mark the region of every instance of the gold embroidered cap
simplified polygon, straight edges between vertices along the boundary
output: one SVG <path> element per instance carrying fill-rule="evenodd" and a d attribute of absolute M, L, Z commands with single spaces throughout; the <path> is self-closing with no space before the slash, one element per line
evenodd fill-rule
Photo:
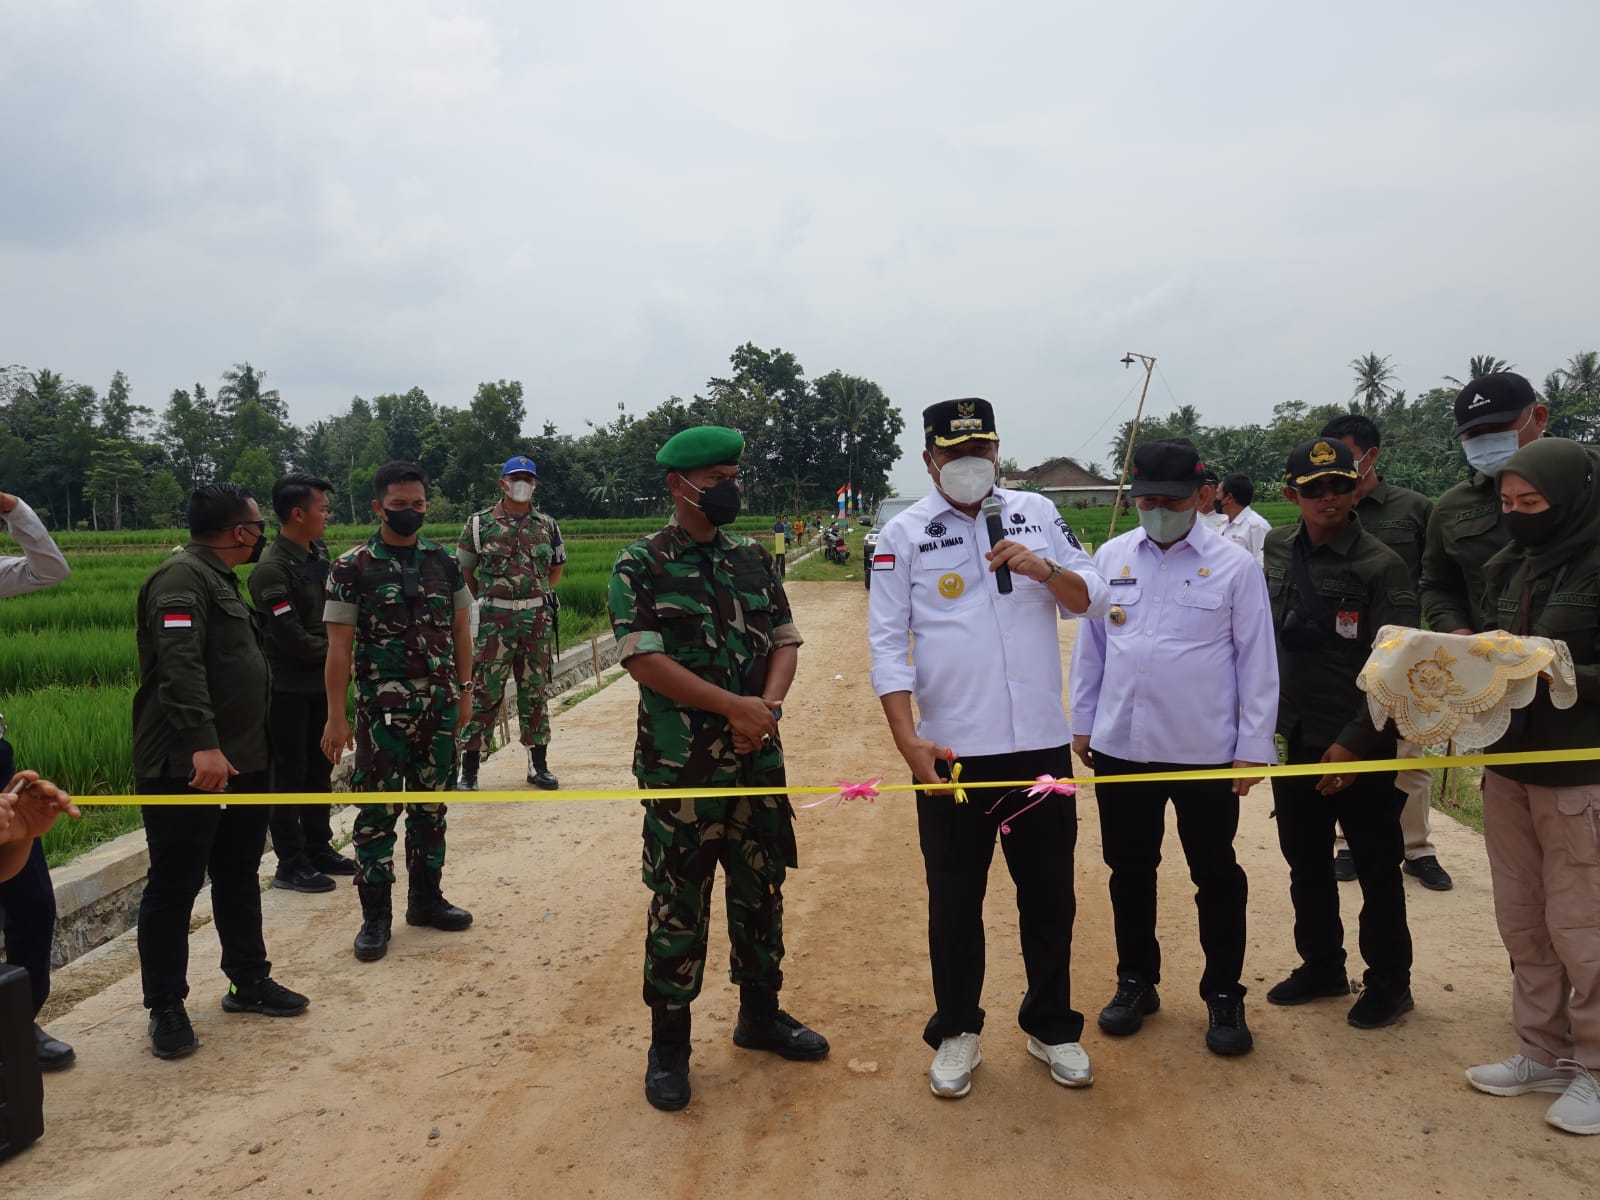
<path fill-rule="evenodd" d="M 1327 438 L 1318 438 L 1295 447 L 1288 457 L 1285 480 L 1288 485 L 1296 488 L 1318 477 L 1329 476 L 1358 479 L 1351 450 L 1344 442 Z"/>
<path fill-rule="evenodd" d="M 998 442 L 992 405 L 982 398 L 971 397 L 960 399 L 943 401 L 926 408 L 923 413 L 926 447 L 950 447 L 975 438 Z"/>

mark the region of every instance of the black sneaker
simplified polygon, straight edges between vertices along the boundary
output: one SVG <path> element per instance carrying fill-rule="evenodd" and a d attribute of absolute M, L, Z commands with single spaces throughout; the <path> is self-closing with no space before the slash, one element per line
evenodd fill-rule
<path fill-rule="evenodd" d="M 768 1050 L 788 1059 L 796 1061 L 816 1061 L 826 1057 L 830 1048 L 826 1039 L 780 1009 L 770 1014 L 753 1015 L 741 1012 L 733 1033 L 733 1043 L 742 1048 Z"/>
<path fill-rule="evenodd" d="M 1397 989 L 1386 986 L 1366 986 L 1354 1006 L 1350 1009 L 1347 1020 L 1351 1026 L 1361 1029 L 1377 1029 L 1396 1023 L 1402 1015 L 1414 1009 L 1414 1001 L 1409 988 L 1403 987 Z"/>
<path fill-rule="evenodd" d="M 1312 971 L 1304 966 L 1294 968 L 1289 976 L 1269 990 L 1266 997 L 1269 1003 L 1280 1006 L 1292 1006 L 1323 998 L 1348 996 L 1351 990 L 1348 978 L 1343 972 L 1332 975 Z"/>
<path fill-rule="evenodd" d="M 1209 1025 L 1205 1040 L 1208 1049 L 1221 1056 L 1232 1056 L 1245 1054 L 1253 1048 L 1253 1038 L 1245 1022 L 1243 996 L 1230 993 L 1214 993 L 1205 997 L 1209 1019 Z"/>
<path fill-rule="evenodd" d="M 1334 876 L 1338 882 L 1351 882 L 1357 880 L 1357 872 L 1353 857 L 1349 849 L 1337 851 L 1334 857 L 1333 862 Z"/>
<path fill-rule="evenodd" d="M 1414 877 L 1427 889 L 1437 891 L 1450 891 L 1453 887 L 1453 881 L 1451 877 L 1439 863 L 1437 857 L 1431 855 L 1405 861 L 1403 869 L 1405 873 Z"/>
<path fill-rule="evenodd" d="M 1098 1024 L 1102 1031 L 1112 1036 L 1126 1036 L 1136 1033 L 1142 1026 L 1144 1017 L 1159 1011 L 1160 1001 L 1156 987 L 1138 976 L 1120 977 L 1115 996 L 1099 1014 Z"/>
<path fill-rule="evenodd" d="M 292 991 L 268 978 L 242 987 L 231 983 L 221 1002 L 223 1010 L 230 1013 L 248 1013 L 276 1017 L 290 1017 L 302 1013 L 309 1005 L 308 998 Z"/>
<path fill-rule="evenodd" d="M 272 887 L 304 893 L 323 893 L 335 890 L 337 885 L 334 880 L 307 865 L 299 864 L 285 866 L 280 864 L 272 879 Z"/>
<path fill-rule="evenodd" d="M 154 1008 L 151 1012 L 148 1028 L 153 1055 L 162 1059 L 176 1059 L 192 1053 L 198 1047 L 198 1042 L 182 1002 L 175 1002 Z"/>
<path fill-rule="evenodd" d="M 309 852 L 308 856 L 311 866 L 316 870 L 327 876 L 340 876 L 349 877 L 357 874 L 358 865 L 351 859 L 330 848 L 320 850 Z"/>

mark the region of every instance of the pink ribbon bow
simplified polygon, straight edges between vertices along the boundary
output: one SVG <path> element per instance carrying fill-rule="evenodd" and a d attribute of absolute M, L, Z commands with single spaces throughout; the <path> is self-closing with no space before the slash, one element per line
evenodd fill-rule
<path fill-rule="evenodd" d="M 883 776 L 877 776 L 863 782 L 835 781 L 840 792 L 797 807 L 804 809 L 815 807 L 833 801 L 836 807 L 850 800 L 865 800 L 871 804 L 879 795 L 877 785 L 883 782 Z"/>
<path fill-rule="evenodd" d="M 1076 794 L 1076 785 L 1060 781 L 1050 774 L 1042 774 L 1036 777 L 1035 784 L 1027 789 L 1024 794 L 1034 798 L 1031 803 L 1027 804 L 1003 820 L 999 827 L 1001 834 L 1008 834 L 1012 832 L 1011 824 L 1025 812 L 1041 803 L 1046 796 L 1051 794 L 1072 795 Z M 1004 794 L 988 809 L 988 814 L 992 815 L 1009 792 Z"/>

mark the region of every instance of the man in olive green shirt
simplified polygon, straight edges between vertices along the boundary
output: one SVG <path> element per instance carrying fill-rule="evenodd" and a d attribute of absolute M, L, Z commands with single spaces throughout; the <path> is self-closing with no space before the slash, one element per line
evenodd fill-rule
<path fill-rule="evenodd" d="M 1301 508 L 1297 525 L 1273 529 L 1264 545 L 1265 567 L 1278 643 L 1280 690 L 1278 727 L 1290 763 L 1327 763 L 1326 775 L 1272 779 L 1280 847 L 1289 866 L 1295 942 L 1302 963 L 1266 994 L 1270 1004 L 1289 1005 L 1350 994 L 1338 891 L 1328 850 L 1337 821 L 1351 844 L 1362 895 L 1359 946 L 1366 964 L 1363 993 L 1346 1018 L 1355 1028 L 1370 1029 L 1391 1024 L 1414 1005 L 1409 987 L 1412 951 L 1400 865 L 1404 853 L 1399 821 L 1403 800 L 1391 773 L 1339 773 L 1341 762 L 1393 758 L 1397 739 L 1392 722 L 1376 730 L 1357 679 L 1379 629 L 1385 625 L 1415 626 L 1418 616 L 1414 583 L 1401 558 L 1364 530 L 1353 509 L 1357 475 L 1350 449 L 1334 439 L 1315 439 L 1289 455 L 1284 496 Z"/>
<path fill-rule="evenodd" d="M 1434 508 L 1431 501 L 1421 493 L 1389 483 L 1377 471 L 1382 436 L 1375 422 L 1359 414 L 1346 414 L 1327 423 L 1320 436 L 1340 440 L 1351 450 L 1359 477 L 1354 494 L 1354 510 L 1366 532 L 1381 540 L 1404 561 L 1413 581 L 1418 577 L 1428 525 Z M 1405 845 L 1405 871 L 1430 890 L 1447 891 L 1454 887 L 1451 877 L 1440 864 L 1431 837 L 1431 773 L 1423 769 L 1400 771 L 1395 782 L 1407 799 L 1400 819 Z M 1342 832 L 1334 841 L 1336 877 L 1341 881 L 1355 881 L 1357 872 Z M 1421 758 L 1421 748 L 1401 740 L 1398 751 L 1399 757 Z"/>
<path fill-rule="evenodd" d="M 1496 627 L 1496 613 L 1482 610 L 1483 566 L 1510 540 L 1493 476 L 1516 450 L 1543 436 L 1550 414 L 1527 379 L 1513 372 L 1497 372 L 1473 380 L 1461 389 L 1454 402 L 1455 429 L 1472 470 L 1469 477 L 1440 496 L 1429 523 L 1420 572 L 1421 614 L 1431 630 L 1460 634 L 1479 632 Z"/>
<path fill-rule="evenodd" d="M 218 483 L 198 487 L 188 501 L 189 545 L 156 567 L 140 591 L 136 618 L 140 681 L 133 702 L 133 763 L 136 791 L 147 796 L 264 792 L 270 788 L 267 724 L 270 675 L 252 613 L 242 594 L 233 568 L 260 558 L 265 526 L 254 498 L 240 485 Z M 189 804 L 143 806 L 150 869 L 138 916 L 138 948 L 153 1053 L 160 1058 L 182 1057 L 198 1046 L 186 1012 L 189 920 L 198 891 L 209 874 L 223 972 L 231 982 L 221 1006 L 229 1012 L 291 1017 L 305 1010 L 309 1000 L 272 981 L 263 938 L 258 874 L 269 811 L 264 805 Z"/>

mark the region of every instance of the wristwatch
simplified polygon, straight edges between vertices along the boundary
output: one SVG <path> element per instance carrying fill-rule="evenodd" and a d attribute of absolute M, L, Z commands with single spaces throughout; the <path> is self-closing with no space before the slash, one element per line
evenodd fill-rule
<path fill-rule="evenodd" d="M 1048 587 L 1055 577 L 1063 573 L 1064 569 L 1061 564 L 1049 558 L 1045 558 L 1041 559 L 1050 567 L 1050 573 L 1042 583 L 1044 586 Z"/>

